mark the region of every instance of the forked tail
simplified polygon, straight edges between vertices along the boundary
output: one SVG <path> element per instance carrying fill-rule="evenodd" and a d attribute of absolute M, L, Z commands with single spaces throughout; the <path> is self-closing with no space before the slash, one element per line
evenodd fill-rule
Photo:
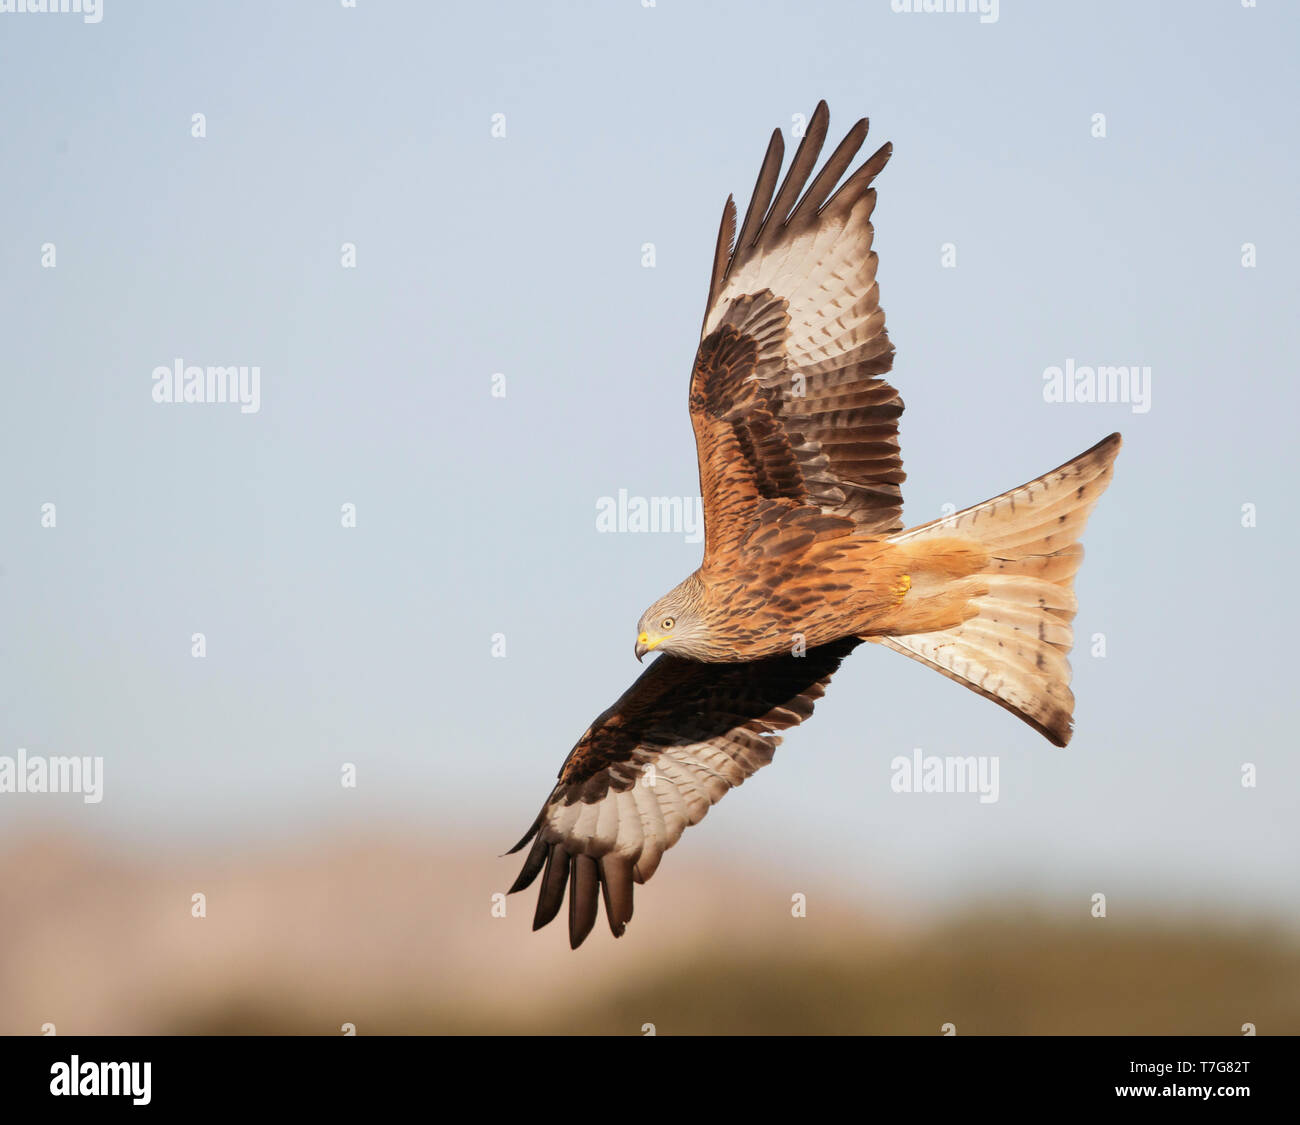
<path fill-rule="evenodd" d="M 1109 482 L 1122 439 L 1117 432 L 1064 465 L 1039 478 L 971 508 L 900 533 L 890 541 L 923 557 L 931 544 L 943 559 L 963 554 L 963 547 L 976 547 L 980 564 L 976 570 L 935 585 L 932 596 L 936 605 L 960 594 L 966 619 L 954 627 L 902 635 L 869 637 L 929 666 L 1014 713 L 1061 747 L 1071 738 L 1073 703 L 1068 656 L 1073 640 L 1071 624 L 1077 605 L 1072 583 L 1084 556 L 1078 540 L 1094 505 Z M 920 600 L 928 596 L 924 587 L 910 591 Z"/>

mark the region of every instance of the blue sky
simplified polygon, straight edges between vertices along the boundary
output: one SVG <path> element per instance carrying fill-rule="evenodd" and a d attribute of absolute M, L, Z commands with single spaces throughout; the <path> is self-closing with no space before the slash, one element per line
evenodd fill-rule
<path fill-rule="evenodd" d="M 1293 722 L 1297 315 L 1297 8 L 1273 3 L 1032 4 L 1003 0 L 995 23 L 967 14 L 895 13 L 887 1 L 816 4 L 553 4 L 107 3 L 97 25 L 70 14 L 0 14 L 0 154 L 12 185 L 0 221 L 0 753 L 102 755 L 105 801 L 0 796 L 0 829 L 69 829 L 161 847 L 389 820 L 505 847 L 525 829 L 573 740 L 634 678 L 633 629 L 642 609 L 697 565 L 700 547 L 677 534 L 599 534 L 600 496 L 693 496 L 699 491 L 685 396 L 720 210 L 729 191 L 745 203 L 770 131 L 828 99 L 833 139 L 867 114 L 874 144 L 894 142 L 875 217 L 881 296 L 897 351 L 909 524 L 979 501 L 1048 470 L 1118 428 L 1127 443 L 1086 535 L 1074 656 L 1077 736 L 1062 752 L 986 701 L 887 651 L 859 651 L 840 672 L 813 722 L 791 733 L 774 763 L 684 838 L 689 850 L 819 873 L 922 903 L 1018 892 L 1162 899 L 1212 911 L 1296 911 L 1299 769 Z M 912 751 L 999 756 L 1001 799 L 891 793 L 889 760 Z M 175 361 L 260 368 L 261 409 L 153 402 L 151 371 Z M 1067 362 L 1151 367 L 1152 406 L 1045 403 L 1042 372 Z M 358 789 L 340 790 L 340 763 L 357 763 Z M 207 658 L 191 657 L 192 633 L 206 634 Z"/>

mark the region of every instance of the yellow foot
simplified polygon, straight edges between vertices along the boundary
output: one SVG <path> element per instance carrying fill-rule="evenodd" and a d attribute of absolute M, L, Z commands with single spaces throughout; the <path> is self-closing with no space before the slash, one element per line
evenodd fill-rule
<path fill-rule="evenodd" d="M 912 584 L 912 580 L 910 576 L 905 574 L 901 578 L 898 584 L 890 592 L 895 599 L 895 605 L 901 604 L 904 598 L 910 589 Z"/>

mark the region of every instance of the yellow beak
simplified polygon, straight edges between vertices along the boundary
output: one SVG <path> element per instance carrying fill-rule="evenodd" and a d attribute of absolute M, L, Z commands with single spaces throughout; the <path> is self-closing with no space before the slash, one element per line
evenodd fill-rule
<path fill-rule="evenodd" d="M 652 640 L 647 632 L 642 632 L 638 636 L 634 651 L 636 657 L 639 663 L 646 653 L 652 651 L 664 640 L 663 636 L 656 637 Z"/>

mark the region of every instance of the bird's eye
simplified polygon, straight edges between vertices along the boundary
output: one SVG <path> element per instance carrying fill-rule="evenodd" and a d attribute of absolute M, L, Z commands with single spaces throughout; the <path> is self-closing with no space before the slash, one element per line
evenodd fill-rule
<path fill-rule="evenodd" d="M 661 624 L 661 628 L 665 631 L 671 630 L 674 627 L 675 621 L 673 617 L 666 617 Z"/>

